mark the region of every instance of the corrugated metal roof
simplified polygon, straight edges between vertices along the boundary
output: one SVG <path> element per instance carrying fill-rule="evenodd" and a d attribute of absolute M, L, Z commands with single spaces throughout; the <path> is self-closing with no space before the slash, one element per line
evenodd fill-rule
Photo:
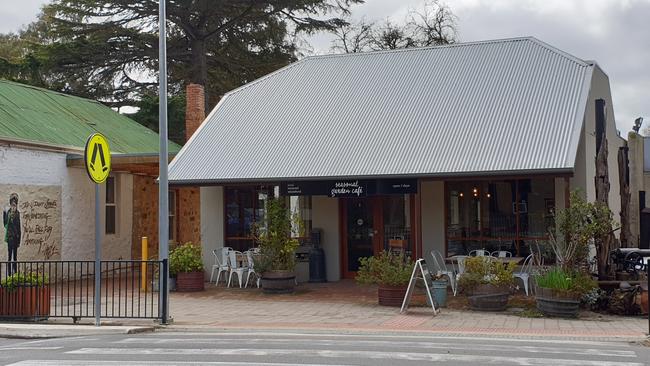
<path fill-rule="evenodd" d="M 516 38 L 427 48 L 312 57 L 304 59 L 233 91 L 224 97 L 200 128 L 171 163 L 169 177 L 172 183 L 207 183 L 336 177 L 436 176 L 525 172 L 569 171 L 573 169 L 592 73 L 591 65 L 532 38 Z"/>
<path fill-rule="evenodd" d="M 4 80 L 0 80 L 0 138 L 12 139 L 83 149 L 89 135 L 96 132 L 104 134 L 108 139 L 112 153 L 156 153 L 159 149 L 159 135 L 125 116 L 98 102 Z M 180 150 L 180 146 L 170 141 L 168 150 L 173 153 Z"/>

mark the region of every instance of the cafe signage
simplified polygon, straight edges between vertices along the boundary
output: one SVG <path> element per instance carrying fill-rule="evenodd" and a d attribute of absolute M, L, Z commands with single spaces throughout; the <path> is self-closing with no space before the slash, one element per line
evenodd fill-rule
<path fill-rule="evenodd" d="M 406 194 L 417 193 L 417 179 L 395 179 L 363 180 L 353 179 L 351 180 L 313 181 L 299 181 L 285 182 L 281 184 L 281 195 L 288 196 L 296 196 L 317 195 L 335 197 L 363 197 L 377 195 Z"/>

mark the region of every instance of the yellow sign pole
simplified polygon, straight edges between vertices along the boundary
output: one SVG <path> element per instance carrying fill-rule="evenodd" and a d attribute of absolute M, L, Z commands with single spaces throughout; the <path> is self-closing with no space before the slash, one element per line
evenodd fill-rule
<path fill-rule="evenodd" d="M 146 261 L 148 260 L 148 237 L 142 237 L 141 241 L 142 245 L 141 252 L 141 260 L 143 261 L 141 264 L 141 290 L 145 292 L 147 291 L 147 265 Z"/>

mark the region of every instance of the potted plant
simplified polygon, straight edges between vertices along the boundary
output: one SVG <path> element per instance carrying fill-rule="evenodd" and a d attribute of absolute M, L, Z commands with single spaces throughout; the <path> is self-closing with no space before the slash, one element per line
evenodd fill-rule
<path fill-rule="evenodd" d="M 570 198 L 570 206 L 558 212 L 556 219 L 558 235 L 553 230 L 549 230 L 549 238 L 548 245 L 553 251 L 556 261 L 555 266 L 546 271 L 535 276 L 537 309 L 548 316 L 576 317 L 579 311 L 580 299 L 597 285 L 588 272 L 587 265 L 589 243 L 600 236 L 607 235 L 606 228 L 612 226 L 611 212 L 605 205 L 587 202 L 578 191 L 572 191 Z"/>
<path fill-rule="evenodd" d="M 200 291 L 204 290 L 204 269 L 200 246 L 195 245 L 189 242 L 177 247 L 170 253 L 169 258 L 170 267 L 169 268 L 170 275 L 176 275 L 176 290 L 180 292 Z"/>
<path fill-rule="evenodd" d="M 466 294 L 468 299 L 471 310 L 492 311 L 502 311 L 506 309 L 508 301 L 514 281 L 513 272 L 516 265 L 512 262 L 505 264 L 490 257 L 478 256 L 476 257 L 468 257 L 465 261 L 465 271 L 461 276 L 459 280 L 459 285 Z"/>
<path fill-rule="evenodd" d="M 596 283 L 589 274 L 580 271 L 564 269 L 558 265 L 535 277 L 536 279 L 537 288 L 536 293 L 536 302 L 538 310 L 544 314 L 549 316 L 570 317 L 577 317 L 581 300 L 584 296 L 597 286 Z"/>
<path fill-rule="evenodd" d="M 47 276 L 34 272 L 23 273 L 17 272 L 3 279 L 0 283 L 0 316 L 21 317 L 39 319 L 46 319 L 50 313 L 50 290 Z"/>
<path fill-rule="evenodd" d="M 295 282 L 295 251 L 299 244 L 297 239 L 292 238 L 292 227 L 300 227 L 300 222 L 295 216 L 291 216 L 283 201 L 276 198 L 271 198 L 267 201 L 266 214 L 263 222 L 254 228 L 255 235 L 260 251 L 260 260 L 255 263 L 256 269 L 260 274 L 260 281 L 264 293 L 293 293 Z"/>
<path fill-rule="evenodd" d="M 356 277 L 356 281 L 361 284 L 369 284 L 378 285 L 378 304 L 386 306 L 401 306 L 406 292 L 413 268 L 413 263 L 411 259 L 403 254 L 395 255 L 387 251 L 384 251 L 378 255 L 371 257 L 359 258 L 360 266 Z"/>

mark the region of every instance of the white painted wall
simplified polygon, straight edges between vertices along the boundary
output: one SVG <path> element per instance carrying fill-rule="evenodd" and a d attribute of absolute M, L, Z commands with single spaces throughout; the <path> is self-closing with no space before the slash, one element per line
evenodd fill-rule
<path fill-rule="evenodd" d="M 312 196 L 312 228 L 317 228 L 322 229 L 322 240 L 321 244 L 325 254 L 327 281 L 339 281 L 341 278 L 340 255 L 339 210 L 339 203 L 337 198 L 332 198 L 325 196 Z"/>
<path fill-rule="evenodd" d="M 206 279 L 209 279 L 212 266 L 215 262 L 212 250 L 223 248 L 224 228 L 224 214 L 223 187 L 218 186 L 200 187 L 201 240 L 202 254 L 205 270 Z"/>
<path fill-rule="evenodd" d="M 4 145 L 0 145 L 0 184 L 37 185 L 61 186 L 61 231 L 62 235 L 61 250 L 61 260 L 94 260 L 94 186 L 83 169 L 77 168 L 67 168 L 66 163 L 66 153 Z M 117 174 L 119 183 L 118 194 L 118 235 L 105 236 L 102 245 L 102 259 L 131 259 L 132 228 L 131 223 L 133 177 L 128 174 Z M 103 219 L 105 195 L 102 187 L 101 200 L 102 206 L 100 211 Z M 102 233 L 104 228 L 102 223 Z"/>
<path fill-rule="evenodd" d="M 445 212 L 444 181 L 423 181 L 421 184 L 421 199 L 422 204 L 421 208 L 422 214 L 421 221 L 423 243 L 422 244 L 423 254 L 427 254 L 434 249 L 439 251 L 445 256 Z"/>
<path fill-rule="evenodd" d="M 607 134 L 608 150 L 608 169 L 610 185 L 609 200 L 609 206 L 613 213 L 616 221 L 620 221 L 620 202 L 617 155 L 619 147 L 623 146 L 624 142 L 618 135 L 614 116 L 614 112 L 608 76 L 596 65 L 592 77 L 591 86 L 586 108 L 585 119 L 576 161 L 576 169 L 575 174 L 571 181 L 571 189 L 580 188 L 586 193 L 586 198 L 590 201 L 595 201 L 595 165 L 596 149 L 595 126 L 595 99 L 602 99 L 606 101 Z M 617 230 L 616 234 L 617 238 L 619 234 Z"/>

